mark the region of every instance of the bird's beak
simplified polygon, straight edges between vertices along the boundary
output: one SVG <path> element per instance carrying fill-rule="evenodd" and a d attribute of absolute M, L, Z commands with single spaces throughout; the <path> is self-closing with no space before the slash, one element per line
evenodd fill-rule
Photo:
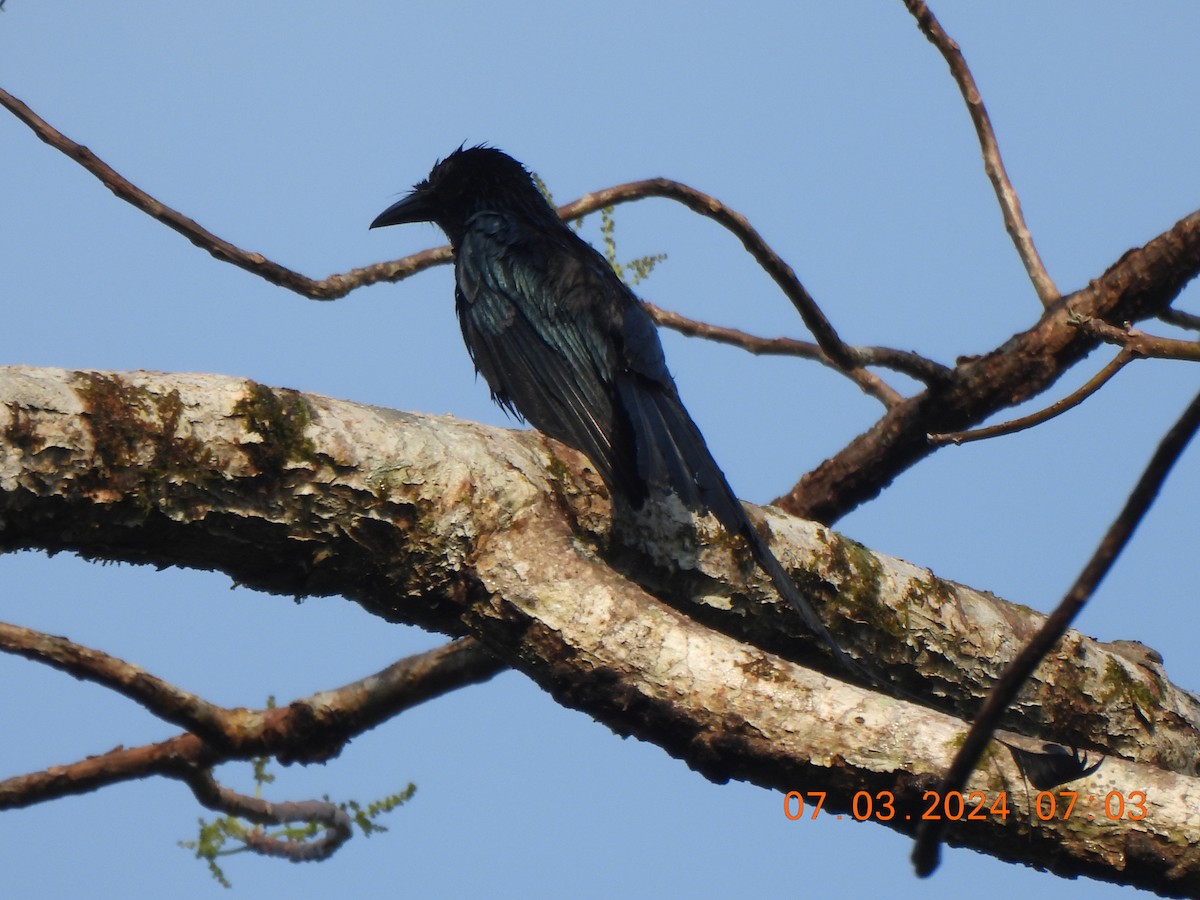
<path fill-rule="evenodd" d="M 369 227 L 373 229 L 379 227 L 401 224 L 432 221 L 432 205 L 429 201 L 428 192 L 419 189 L 413 191 L 408 195 L 388 208 L 375 218 Z"/>

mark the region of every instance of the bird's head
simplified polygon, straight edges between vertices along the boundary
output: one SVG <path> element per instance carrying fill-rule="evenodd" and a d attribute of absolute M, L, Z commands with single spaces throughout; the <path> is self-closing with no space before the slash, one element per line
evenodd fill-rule
<path fill-rule="evenodd" d="M 456 245 L 469 217 L 480 211 L 497 211 L 529 208 L 539 213 L 549 207 L 533 182 L 529 172 L 516 160 L 499 150 L 483 146 L 467 148 L 460 147 L 444 159 L 437 162 L 426 179 L 417 184 L 408 195 L 388 208 L 371 223 L 370 228 L 416 222 L 432 222 L 441 227 Z"/>

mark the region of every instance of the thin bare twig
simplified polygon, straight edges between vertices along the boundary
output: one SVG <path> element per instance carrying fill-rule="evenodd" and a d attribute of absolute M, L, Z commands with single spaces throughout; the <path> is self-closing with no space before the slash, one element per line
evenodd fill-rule
<path fill-rule="evenodd" d="M 1046 408 L 1032 414 L 992 426 L 972 430 L 927 435 L 929 442 L 936 445 L 959 444 L 1015 433 L 1045 422 L 1077 406 L 1094 393 L 1127 364 L 1135 359 L 1138 354 L 1124 347 L 1108 364 L 1082 387 Z"/>
<path fill-rule="evenodd" d="M 348 739 L 411 707 L 461 687 L 485 681 L 507 668 L 473 639 L 466 638 L 402 659 L 373 675 L 337 689 L 299 699 L 284 707 L 260 710 L 228 710 L 202 701 L 175 702 L 173 696 L 193 697 L 155 678 L 143 692 L 124 682 L 124 676 L 137 668 L 110 657 L 93 665 L 71 663 L 72 668 L 39 651 L 31 653 L 28 640 L 20 647 L 10 645 L 14 636 L 9 632 L 4 648 L 48 663 L 73 674 L 111 687 L 173 721 L 195 702 L 205 707 L 200 723 L 215 739 L 210 741 L 196 733 L 182 734 L 159 743 L 128 749 L 120 748 L 70 764 L 0 781 L 0 809 L 22 807 L 154 774 L 178 778 L 228 760 L 275 754 L 281 761 L 322 761 L 335 755 Z M 98 652 L 79 648 L 67 652 L 78 660 Z M 66 640 L 41 634 L 37 642 L 43 645 Z"/>
<path fill-rule="evenodd" d="M 1003 715 L 1035 668 L 1058 641 L 1108 572 L 1154 501 L 1167 476 L 1200 425 L 1200 397 L 1199 393 L 1162 440 L 1126 502 L 1074 584 L 1039 630 L 1000 676 L 981 707 L 963 743 L 942 782 L 940 795 L 945 796 L 962 790 L 979 761 Z M 944 822 L 925 819 L 919 828 L 912 856 L 917 873 L 922 876 L 929 875 L 938 865 Z"/>
<path fill-rule="evenodd" d="M 788 338 L 764 338 L 737 329 L 724 327 L 694 320 L 643 300 L 643 305 L 657 324 L 683 334 L 737 347 L 755 355 L 784 355 L 813 360 L 838 371 L 842 371 L 815 343 Z M 951 371 L 948 367 L 912 352 L 883 347 L 850 347 L 862 366 L 878 366 L 902 373 L 927 384 L 938 383 L 950 376 Z M 890 405 L 899 395 L 885 383 L 880 382 L 877 389 L 864 388 L 865 392 L 874 396 L 886 405 Z"/>
<path fill-rule="evenodd" d="M 757 337 L 741 331 L 695 321 L 647 302 L 642 302 L 656 323 L 688 336 L 698 337 L 716 342 L 739 347 L 754 354 L 791 355 L 814 360 L 845 374 L 815 343 L 799 341 L 784 338 L 768 339 Z M 864 369 L 859 369 L 854 381 L 867 394 L 876 398 L 886 407 L 891 407 L 902 401 L 903 397 L 881 379 Z"/>
<path fill-rule="evenodd" d="M 213 765 L 223 761 L 212 747 L 197 736 L 189 733 L 176 736 L 165 741 L 133 748 L 119 747 L 66 765 L 60 765 L 0 781 L 0 810 L 26 807 L 64 797 L 86 793 L 120 782 L 141 779 L 153 774 L 180 778 L 182 766 L 190 765 Z"/>
<path fill-rule="evenodd" d="M 1163 322 L 1187 329 L 1200 331 L 1200 316 L 1172 308 L 1170 308 L 1160 313 L 1157 317 Z"/>
<path fill-rule="evenodd" d="M 343 296 L 354 288 L 383 281 L 396 281 L 432 266 L 450 261 L 449 247 L 434 248 L 396 261 L 357 269 L 317 281 L 271 261 L 260 254 L 246 251 L 220 238 L 194 221 L 162 203 L 130 182 L 100 159 L 88 148 L 69 139 L 36 114 L 25 104 L 0 88 L 0 103 L 31 129 L 43 141 L 73 159 L 96 177 L 118 197 L 166 225 L 221 261 L 228 262 L 280 286 L 313 299 L 330 300 Z"/>
<path fill-rule="evenodd" d="M 761 236 L 745 217 L 715 198 L 689 186 L 666 178 L 655 178 L 623 184 L 588 194 L 578 200 L 557 208 L 563 219 L 577 218 L 593 210 L 647 197 L 661 197 L 677 201 L 694 212 L 712 219 L 738 237 L 744 247 L 776 283 L 792 303 L 819 345 L 837 367 L 849 372 L 862 366 L 852 349 L 843 342 L 832 325 L 790 267 Z"/>
<path fill-rule="evenodd" d="M 1007 174 L 986 108 L 959 46 L 945 31 L 923 0 L 904 0 L 906 6 L 927 38 L 943 55 L 966 103 L 980 143 L 986 172 L 999 202 L 1005 225 L 1037 294 L 1044 306 L 1060 299 L 1060 294 L 1044 265 L 1024 220 L 1018 196 Z"/>
<path fill-rule="evenodd" d="M 386 281 L 399 281 L 432 267 L 450 262 L 453 254 L 446 244 L 392 261 L 355 269 L 316 280 L 227 242 L 131 183 L 84 146 L 68 138 L 15 97 L 0 88 L 0 105 L 12 112 L 42 140 L 74 160 L 100 180 L 113 194 L 173 229 L 221 261 L 227 262 L 310 299 L 329 300 L 340 298 L 355 288 Z M 862 351 L 846 346 L 788 265 L 771 249 L 746 219 L 716 199 L 678 182 L 660 178 L 628 183 L 592 193 L 557 209 L 562 219 L 575 219 L 615 204 L 655 196 L 671 198 L 731 230 L 795 305 L 832 366 L 854 380 L 865 392 L 880 397 L 891 396 L 896 403 L 900 396 L 862 367 L 876 363 L 863 358 Z M 887 358 L 905 364 L 906 353 L 879 348 Z M 919 363 L 914 368 L 927 373 L 932 369 Z"/>
<path fill-rule="evenodd" d="M 1172 359 L 1190 361 L 1200 361 L 1200 342 L 1179 340 L 1151 335 L 1130 326 L 1118 327 L 1093 317 L 1081 317 L 1072 322 L 1085 332 L 1108 343 L 1120 346 L 1132 355 L 1151 358 Z"/>
<path fill-rule="evenodd" d="M 133 700 L 161 718 L 211 740 L 224 741 L 228 712 L 133 665 L 101 651 L 83 646 L 64 638 L 6 623 L 0 623 L 0 650 L 43 663 L 80 679 L 99 684 Z"/>
<path fill-rule="evenodd" d="M 808 341 L 794 341 L 786 337 L 757 337 L 738 330 L 697 321 L 642 300 L 655 323 L 690 337 L 701 337 L 705 340 L 741 348 L 750 353 L 798 356 L 803 359 L 810 359 L 843 374 L 849 374 L 827 357 L 817 345 Z M 874 397 L 886 407 L 893 407 L 905 398 L 881 378 L 863 368 L 854 368 L 851 378 L 867 396 Z"/>

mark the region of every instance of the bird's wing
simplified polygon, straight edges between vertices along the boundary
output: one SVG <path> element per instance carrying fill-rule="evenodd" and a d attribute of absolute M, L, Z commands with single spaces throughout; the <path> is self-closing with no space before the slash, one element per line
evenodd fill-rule
<path fill-rule="evenodd" d="M 690 509 L 712 512 L 733 533 L 745 528 L 744 513 L 682 403 L 666 365 L 656 327 L 639 302 L 596 251 L 566 229 L 554 234 L 523 227 L 520 222 L 502 214 L 484 213 L 473 216 L 456 251 L 459 315 L 467 345 L 497 400 L 542 431 L 587 453 L 608 485 L 637 507 L 650 495 L 674 494 Z"/>
<path fill-rule="evenodd" d="M 633 443 L 626 420 L 615 411 L 613 382 L 617 354 L 590 306 L 580 304 L 573 273 L 562 271 L 564 256 L 544 246 L 544 236 L 532 233 L 502 214 L 484 213 L 473 216 L 456 250 L 457 309 L 465 341 L 479 372 L 483 375 L 497 401 L 545 433 L 586 453 L 607 484 L 637 500 L 644 492 L 634 466 Z M 559 271 L 550 271 L 550 259 L 557 261 Z"/>

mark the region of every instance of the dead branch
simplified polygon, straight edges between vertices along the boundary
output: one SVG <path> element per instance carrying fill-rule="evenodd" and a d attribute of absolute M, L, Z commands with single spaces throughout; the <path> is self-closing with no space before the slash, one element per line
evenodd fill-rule
<path fill-rule="evenodd" d="M 723 327 L 693 320 L 645 301 L 643 304 L 657 324 L 683 334 L 737 347 L 756 355 L 785 355 L 814 360 L 837 371 L 841 371 L 816 343 L 786 338 L 762 338 L 736 329 Z M 926 383 L 937 382 L 951 374 L 949 368 L 915 353 L 883 347 L 850 347 L 851 351 L 862 366 L 879 366 L 901 372 Z M 863 391 L 879 400 L 886 406 L 894 405 L 902 396 L 879 379 L 868 380 L 869 372 L 859 384 Z"/>
<path fill-rule="evenodd" d="M 1200 316 L 1189 313 L 1174 308 L 1170 308 L 1160 313 L 1157 318 L 1166 323 L 1174 325 L 1181 328 L 1192 330 L 1200 330 Z"/>
<path fill-rule="evenodd" d="M 356 269 L 317 281 L 266 259 L 263 255 L 236 247 L 140 189 L 105 163 L 88 148 L 68 138 L 39 116 L 19 99 L 0 88 L 0 105 L 9 110 L 43 141 L 68 156 L 97 178 L 118 197 L 164 224 L 219 260 L 233 264 L 272 283 L 313 299 L 330 300 L 343 296 L 354 288 L 384 281 L 397 281 L 430 267 L 450 261 L 449 247 L 433 248 L 397 261 Z"/>
<path fill-rule="evenodd" d="M 0 649 L 51 666 L 77 678 L 93 682 L 130 698 L 165 720 L 184 727 L 210 741 L 227 742 L 229 711 L 216 707 L 202 699 L 146 672 L 139 667 L 100 651 L 77 644 L 67 639 L 6 623 L 0 623 Z"/>
<path fill-rule="evenodd" d="M 1138 358 L 1155 358 L 1200 361 L 1200 342 L 1184 341 L 1154 336 L 1128 326 L 1119 328 L 1097 319 L 1081 319 L 1071 321 L 1076 326 L 1105 342 L 1115 344 L 1122 348 L 1118 355 L 1082 387 L 1046 408 L 1035 413 L 996 425 L 963 432 L 928 435 L 929 441 L 935 445 L 960 444 L 1015 433 L 1045 422 L 1077 406 L 1092 395 L 1128 363 Z"/>
<path fill-rule="evenodd" d="M 828 319 L 791 268 L 763 238 L 743 215 L 731 209 L 719 200 L 685 184 L 664 178 L 656 178 L 619 185 L 587 194 L 575 202 L 559 207 L 559 214 L 563 219 L 577 218 L 592 210 L 648 197 L 660 197 L 676 201 L 698 214 L 711 219 L 738 237 L 743 246 L 790 300 L 819 346 L 835 367 L 857 382 L 863 378 L 862 361 L 858 359 L 852 347 L 844 343 Z M 865 391 L 869 386 L 860 383 Z"/>

